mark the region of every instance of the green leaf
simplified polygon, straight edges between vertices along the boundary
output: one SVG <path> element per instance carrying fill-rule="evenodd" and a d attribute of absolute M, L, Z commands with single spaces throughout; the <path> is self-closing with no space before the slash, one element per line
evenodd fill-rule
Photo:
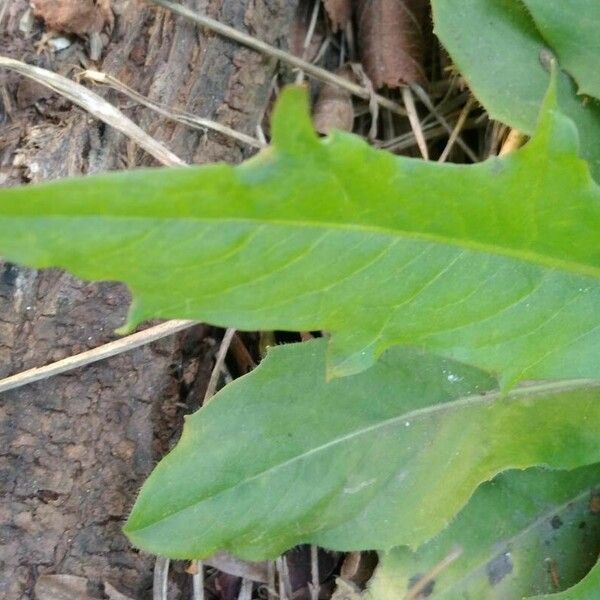
<path fill-rule="evenodd" d="M 598 562 L 587 575 L 578 583 L 571 588 L 563 592 L 549 595 L 537 596 L 530 600 L 597 600 L 600 596 L 600 565 Z"/>
<path fill-rule="evenodd" d="M 548 85 L 549 73 L 542 63 L 548 48 L 525 7 L 519 0 L 431 0 L 436 33 L 467 81 L 474 94 L 494 118 L 529 134 L 534 132 L 540 107 Z M 596 101 L 585 102 L 577 96 L 575 85 L 565 73 L 558 80 L 558 97 L 560 110 L 574 121 L 581 137 L 581 155 L 588 160 L 596 179 L 600 179 L 600 106 Z M 563 7 L 570 4 L 570 0 L 541 0 L 541 3 Z"/>
<path fill-rule="evenodd" d="M 198 168 L 116 173 L 37 186 L 0 190 L 0 253 L 9 259 L 38 267 L 61 266 L 84 278 L 127 281 L 134 294 L 130 326 L 148 318 L 188 318 L 244 329 L 330 330 L 329 376 L 348 375 L 371 366 L 385 349 L 396 344 L 423 348 L 501 374 L 503 386 L 520 379 L 599 377 L 600 300 L 600 192 L 576 152 L 576 133 L 571 121 L 556 111 L 554 89 L 550 90 L 536 138 L 518 153 L 473 166 L 432 164 L 375 150 L 356 136 L 338 133 L 320 142 L 311 126 L 303 89 L 286 90 L 273 120 L 275 145 L 237 168 L 221 165 Z"/>
<path fill-rule="evenodd" d="M 557 54 L 563 67 L 567 69 L 579 85 L 579 92 L 600 98 L 600 72 L 598 65 L 600 58 L 600 2 L 594 0 L 523 0 L 534 20 L 542 36 Z"/>
<path fill-rule="evenodd" d="M 382 556 L 376 574 L 369 587 L 368 600 L 396 600 L 403 597 L 416 582 L 449 557 L 448 563 L 433 579 L 429 586 L 431 600 L 458 600 L 467 599 L 512 600 L 566 589 L 577 583 L 595 563 L 600 551 L 600 519 L 590 509 L 590 501 L 600 484 L 600 466 L 592 465 L 577 470 L 552 472 L 541 469 L 532 469 L 524 472 L 510 471 L 497 476 L 493 481 L 482 485 L 448 528 L 414 552 L 406 548 L 397 548 Z M 446 499 L 440 496 L 440 504 Z"/>
<path fill-rule="evenodd" d="M 223 549 L 252 560 L 272 557 L 298 543 L 309 542 L 336 549 L 390 548 L 402 544 L 418 546 L 446 526 L 479 484 L 502 470 L 544 464 L 554 468 L 571 468 L 600 460 L 600 447 L 597 442 L 600 425 L 600 382 L 559 382 L 518 388 L 505 396 L 489 390 L 494 382 L 481 371 L 431 355 L 396 348 L 386 353 L 371 370 L 327 383 L 324 376 L 325 339 L 274 348 L 255 371 L 227 386 L 204 408 L 187 419 L 180 443 L 156 468 L 143 487 L 125 530 L 131 541 L 145 550 L 177 558 L 203 557 Z"/>

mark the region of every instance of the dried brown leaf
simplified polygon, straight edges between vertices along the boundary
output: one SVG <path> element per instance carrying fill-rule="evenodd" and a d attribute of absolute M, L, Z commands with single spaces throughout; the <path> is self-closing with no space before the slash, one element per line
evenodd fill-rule
<path fill-rule="evenodd" d="M 114 22 L 114 18 L 111 6 L 111 0 L 31 0 L 31 5 L 35 16 L 44 20 L 48 29 L 81 35 L 101 32 L 105 27 L 112 28 Z"/>
<path fill-rule="evenodd" d="M 369 580 L 371 579 L 378 563 L 378 557 L 376 553 L 371 551 L 364 551 L 360 552 L 350 552 L 345 557 L 340 570 L 340 579 L 353 584 L 360 588 L 364 588 Z"/>
<path fill-rule="evenodd" d="M 351 11 L 352 5 L 351 0 L 324 0 L 324 5 L 332 26 L 333 31 L 343 30 L 349 22 L 351 17 Z"/>
<path fill-rule="evenodd" d="M 347 581 L 351 580 L 355 576 L 358 571 L 360 563 L 361 557 L 361 553 L 356 551 L 355 552 L 351 552 L 345 557 L 340 570 L 340 577 Z"/>
<path fill-rule="evenodd" d="M 354 111 L 351 94 L 347 91 L 336 86 L 328 84 L 324 84 L 321 88 L 314 108 L 313 115 L 314 126 L 319 133 L 324 134 L 328 133 L 333 129 L 338 129 L 346 131 L 351 131 L 353 127 L 354 117 Z M 337 74 L 349 80 L 354 81 L 352 72 L 350 67 L 346 65 L 336 71 Z"/>
<path fill-rule="evenodd" d="M 357 0 L 358 39 L 363 67 L 376 89 L 386 86 L 390 89 L 397 88 L 404 84 L 418 83 L 422 84 L 426 82 L 426 76 L 423 64 L 425 47 L 425 29 L 428 24 L 428 0 Z"/>

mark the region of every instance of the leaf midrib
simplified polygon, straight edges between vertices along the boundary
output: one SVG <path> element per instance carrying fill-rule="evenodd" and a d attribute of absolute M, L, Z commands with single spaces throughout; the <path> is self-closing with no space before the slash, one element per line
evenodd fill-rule
<path fill-rule="evenodd" d="M 142 527 L 132 529 L 126 526 L 124 529 L 129 532 L 140 532 L 154 526 L 157 522 L 169 520 L 192 507 L 223 494 L 301 460 L 357 437 L 385 428 L 398 422 L 408 421 L 412 422 L 437 413 L 441 413 L 480 403 L 482 405 L 489 404 L 499 399 L 516 401 L 525 396 L 531 396 L 551 393 L 556 394 L 590 388 L 600 388 L 600 380 L 590 379 L 575 379 L 520 387 L 507 394 L 498 391 L 458 398 L 458 399 L 414 410 L 348 433 L 265 469 L 232 485 L 228 486 L 176 510 L 167 516 Z M 215 407 L 218 402 L 209 405 Z"/>
<path fill-rule="evenodd" d="M 550 269 L 587 277 L 600 278 L 600 267 L 571 260 L 566 260 L 532 251 L 511 248 L 494 244 L 408 230 L 387 228 L 382 226 L 330 222 L 326 221 L 317 222 L 297 220 L 244 218 L 200 217 L 189 215 L 182 217 L 171 216 L 163 217 L 156 217 L 133 215 L 118 215 L 112 216 L 89 214 L 77 217 L 71 215 L 54 214 L 45 216 L 33 215 L 20 215 L 2 216 L 3 220 L 31 220 L 35 221 L 56 219 L 103 220 L 110 222 L 115 220 L 128 221 L 148 221 L 162 223 L 166 221 L 191 221 L 203 223 L 248 224 L 262 226 L 288 227 L 302 229 L 308 228 L 357 232 L 368 234 L 375 234 L 404 239 L 408 241 L 421 241 L 438 244 L 505 258 L 509 258 Z"/>

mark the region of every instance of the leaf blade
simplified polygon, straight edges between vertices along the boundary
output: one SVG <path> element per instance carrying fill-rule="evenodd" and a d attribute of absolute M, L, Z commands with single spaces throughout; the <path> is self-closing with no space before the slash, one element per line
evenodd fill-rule
<path fill-rule="evenodd" d="M 467 500 L 478 484 L 507 467 L 523 468 L 539 462 L 564 469 L 596 461 L 599 455 L 596 442 L 600 416 L 594 408 L 599 388 L 581 381 L 515 390 L 503 399 L 498 393 L 483 393 L 494 384 L 484 373 L 437 357 L 397 349 L 389 352 L 370 371 L 326 383 L 323 374 L 326 343 L 322 340 L 275 348 L 257 370 L 226 388 L 206 407 L 187 420 L 182 438 L 175 450 L 161 462 L 143 488 L 125 530 L 133 543 L 148 550 L 176 557 L 201 557 L 224 548 L 251 560 L 272 556 L 298 543 L 310 542 L 339 549 L 388 548 L 400 544 L 418 545 L 442 528 Z M 544 425 L 531 432 L 531 423 L 544 419 Z M 439 507 L 441 490 L 446 501 Z M 378 394 L 368 394 L 377 384 Z"/>
<path fill-rule="evenodd" d="M 548 46 L 537 30 L 523 3 L 509 0 L 432 0 L 435 32 L 468 82 L 472 91 L 492 117 L 531 135 L 536 127 L 538 112 L 548 85 L 548 73 L 540 61 Z M 576 123 L 581 139 L 582 156 L 588 160 L 596 181 L 600 176 L 600 106 L 597 102 L 582 103 L 570 78 L 562 73 L 558 80 L 560 109 Z M 476 30 L 478 35 L 471 35 Z"/>
<path fill-rule="evenodd" d="M 382 556 L 379 567 L 365 596 L 370 600 L 386 600 L 403 596 L 415 582 L 458 547 L 463 551 L 449 566 L 436 576 L 432 586 L 432 598 L 457 598 L 478 597 L 494 599 L 522 598 L 568 588 L 578 583 L 595 562 L 600 548 L 600 524 L 590 509 L 590 499 L 600 483 L 600 468 L 596 464 L 570 472 L 562 471 L 550 472 L 543 469 L 531 469 L 524 472 L 510 471 L 499 475 L 491 482 L 482 485 L 448 528 L 415 552 L 400 547 Z"/>
<path fill-rule="evenodd" d="M 311 126 L 303 90 L 290 88 L 283 96 L 273 122 L 275 145 L 238 168 L 218 165 L 197 169 L 144 171 L 0 191 L 0 251 L 8 258 L 39 267 L 62 266 L 87 279 L 115 279 L 127 282 L 134 293 L 130 324 L 149 318 L 189 318 L 242 329 L 328 330 L 333 333 L 329 359 L 329 376 L 347 375 L 369 367 L 386 348 L 395 344 L 423 347 L 500 374 L 506 386 L 520 379 L 598 377 L 600 368 L 591 351 L 600 346 L 600 324 L 596 309 L 600 296 L 600 251 L 596 242 L 600 228 L 600 192 L 576 152 L 576 133 L 571 122 L 557 111 L 551 89 L 536 139 L 515 155 L 472 166 L 435 165 L 373 150 L 357 137 L 340 133 L 320 142 Z"/>
<path fill-rule="evenodd" d="M 577 82 L 579 87 L 579 93 L 588 94 L 600 99 L 600 78 L 597 67 L 597 61 L 600 54 L 600 42 L 597 29 L 600 25 L 600 8 L 597 2 L 586 0 L 572 0 L 568 3 L 552 1 L 534 0 L 523 0 L 534 20 L 539 31 L 544 38 L 557 53 L 561 63 L 570 73 Z"/>

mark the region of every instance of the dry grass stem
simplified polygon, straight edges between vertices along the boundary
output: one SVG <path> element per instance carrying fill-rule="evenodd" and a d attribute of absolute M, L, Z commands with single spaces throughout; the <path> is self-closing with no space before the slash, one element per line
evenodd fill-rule
<path fill-rule="evenodd" d="M 461 112 L 454 128 L 449 138 L 447 143 L 438 160 L 438 162 L 445 162 L 457 139 L 460 132 L 464 126 L 467 118 L 474 104 L 474 100 L 470 97 L 467 101 Z"/>
<path fill-rule="evenodd" d="M 170 562 L 168 558 L 157 556 L 155 563 L 153 581 L 153 600 L 167 600 L 168 582 L 168 577 Z"/>
<path fill-rule="evenodd" d="M 192 596 L 193 600 L 204 600 L 205 596 L 204 591 L 204 573 L 202 561 L 197 560 L 193 562 L 196 572 L 192 576 Z"/>
<path fill-rule="evenodd" d="M 413 132 L 408 132 L 393 139 L 378 143 L 376 147 L 395 152 L 401 152 L 416 145 L 416 140 Z M 429 141 L 447 135 L 446 129 L 442 126 L 435 123 L 422 124 L 425 139 Z M 475 119 L 467 119 L 462 130 L 479 126 L 479 122 Z"/>
<path fill-rule="evenodd" d="M 429 155 L 427 146 L 423 131 L 412 93 L 408 86 L 403 86 L 401 89 L 402 98 L 405 105 L 410 125 L 415 137 L 421 155 L 424 160 L 429 160 Z"/>
<path fill-rule="evenodd" d="M 210 129 L 248 145 L 257 148 L 263 147 L 265 143 L 258 139 L 243 133 L 237 131 L 218 122 L 208 119 L 196 116 L 187 112 L 175 110 L 153 101 L 134 90 L 117 79 L 105 73 L 88 69 L 81 74 L 81 77 L 99 84 L 108 86 L 124 94 L 135 101 L 171 120 L 175 121 L 195 129 L 199 129 L 203 130 Z"/>
<path fill-rule="evenodd" d="M 233 338 L 236 331 L 234 328 L 228 328 L 225 333 L 221 342 L 214 365 L 205 394 L 203 404 L 206 404 L 215 394 L 220 376 L 223 369 L 225 359 Z"/>
<path fill-rule="evenodd" d="M 81 107 L 95 117 L 125 134 L 163 165 L 172 166 L 186 166 L 185 162 L 156 140 L 150 136 L 115 107 L 100 96 L 83 86 L 67 78 L 45 69 L 39 68 L 5 56 L 0 56 L 0 67 L 4 67 L 15 71 L 47 87 Z"/>
<path fill-rule="evenodd" d="M 276 596 L 275 579 L 275 575 L 276 569 L 274 561 L 268 561 L 268 572 L 267 595 L 267 600 L 273 600 Z"/>
<path fill-rule="evenodd" d="M 376 94 L 371 81 L 368 77 L 359 63 L 350 63 L 350 69 L 369 93 L 368 111 L 371 116 L 371 122 L 369 131 L 367 135 L 368 139 L 372 141 L 376 139 L 379 119 L 379 105 L 376 98 L 377 94 Z M 357 116 L 355 111 L 355 117 Z"/>
<path fill-rule="evenodd" d="M 314 544 L 310 546 L 311 569 L 311 582 L 309 585 L 310 596 L 311 600 L 318 600 L 320 592 L 320 580 L 318 558 L 318 547 Z"/>
<path fill-rule="evenodd" d="M 498 156 L 504 156 L 513 152 L 522 146 L 526 140 L 526 136 L 522 132 L 517 129 L 511 129 L 508 134 L 499 151 Z"/>
<path fill-rule="evenodd" d="M 13 389 L 81 367 L 129 351 L 188 328 L 194 325 L 195 321 L 179 320 L 172 320 L 108 343 L 93 349 L 58 361 L 42 367 L 33 368 L 0 380 L 0 393 Z"/>
<path fill-rule="evenodd" d="M 276 567 L 278 575 L 279 593 L 279 600 L 292 600 L 291 589 L 291 585 L 289 577 L 289 572 L 285 556 L 281 556 L 276 559 Z"/>
<path fill-rule="evenodd" d="M 306 60 L 307 53 L 315 31 L 321 3 L 321 0 L 315 0 L 310 22 L 303 43 L 302 59 Z M 302 84 L 304 77 L 304 72 L 301 68 L 298 72 L 296 79 L 296 84 Z"/>
<path fill-rule="evenodd" d="M 436 108 L 427 94 L 419 85 L 413 84 L 411 88 L 417 96 L 435 118 L 442 125 L 449 135 L 452 135 L 453 128 L 448 123 Z M 456 142 L 464 151 L 469 158 L 474 162 L 479 162 L 478 158 L 468 145 L 464 142 L 460 136 L 457 136 Z"/>
<path fill-rule="evenodd" d="M 252 581 L 243 578 L 240 590 L 237 600 L 251 600 L 252 598 L 253 585 Z"/>
<path fill-rule="evenodd" d="M 363 87 L 336 75 L 333 73 L 253 37 L 207 16 L 196 12 L 169 0 L 149 0 L 150 2 L 168 9 L 177 14 L 199 25 L 264 54 L 291 65 L 296 68 L 303 70 L 306 74 L 325 82 L 345 89 L 356 96 L 368 100 L 370 99 L 369 91 Z M 378 94 L 374 97 L 379 105 L 401 115 L 406 115 L 405 110 L 396 102 Z"/>

